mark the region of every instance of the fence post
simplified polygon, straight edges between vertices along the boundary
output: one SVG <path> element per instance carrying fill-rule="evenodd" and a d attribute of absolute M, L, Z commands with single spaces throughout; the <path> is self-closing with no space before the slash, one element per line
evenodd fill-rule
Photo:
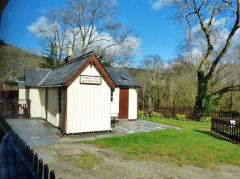
<path fill-rule="evenodd" d="M 42 179 L 43 171 L 43 162 L 41 158 L 39 161 L 39 167 L 38 174 L 41 179 Z"/>
<path fill-rule="evenodd" d="M 55 173 L 56 172 L 52 171 L 50 173 L 50 179 L 55 179 Z"/>
<path fill-rule="evenodd" d="M 49 171 L 48 165 L 46 163 L 44 166 L 44 179 L 48 179 Z"/>
<path fill-rule="evenodd" d="M 38 170 L 38 157 L 37 152 L 34 156 L 34 166 L 33 164 L 35 172 L 39 171 Z"/>

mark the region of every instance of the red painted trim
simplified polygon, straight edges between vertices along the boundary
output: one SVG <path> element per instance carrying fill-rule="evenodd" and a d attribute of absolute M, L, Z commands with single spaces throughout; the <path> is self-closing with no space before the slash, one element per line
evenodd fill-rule
<path fill-rule="evenodd" d="M 139 108 L 139 88 L 137 88 L 137 119 L 139 119 L 139 112 L 138 114 Z"/>
<path fill-rule="evenodd" d="M 87 66 L 88 65 L 93 62 L 98 68 L 104 77 L 105 77 L 112 88 L 115 88 L 116 86 L 113 81 L 108 74 L 105 69 L 99 61 L 94 54 L 92 55 L 91 55 L 84 65 L 66 82 L 65 86 L 69 86 L 80 74 Z"/>
<path fill-rule="evenodd" d="M 66 128 L 67 114 L 67 87 L 65 87 L 65 91 L 64 98 L 65 96 L 64 105 L 64 127 L 63 134 L 66 134 Z"/>

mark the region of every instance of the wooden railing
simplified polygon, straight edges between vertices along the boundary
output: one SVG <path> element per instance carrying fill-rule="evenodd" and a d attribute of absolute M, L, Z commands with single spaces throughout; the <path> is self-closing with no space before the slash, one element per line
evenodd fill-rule
<path fill-rule="evenodd" d="M 176 115 L 179 114 L 185 114 L 186 118 L 186 119 L 193 120 L 201 120 L 199 119 L 203 116 L 209 116 L 217 118 L 240 118 L 240 113 L 235 111 L 226 111 L 208 110 L 197 110 L 193 108 L 176 108 L 164 107 L 160 107 L 158 110 L 158 112 L 162 114 L 165 118 L 176 118 Z"/>
<path fill-rule="evenodd" d="M 14 176 L 19 176 L 19 178 L 23 177 L 23 178 L 50 179 L 55 179 L 55 172 L 51 170 L 49 174 L 49 168 L 47 164 L 44 165 L 42 159 L 38 159 L 38 154 L 33 151 L 14 131 L 10 131 L 5 134 L 5 135 L 2 140 L 1 145 L 1 149 L 5 149 L 1 151 L 0 156 L 4 156 L 1 159 L 2 167 L 10 172 L 11 173 L 4 177 L 10 178 L 9 177 L 16 175 Z M 18 167 L 17 171 L 14 167 Z M 18 172 L 16 173 L 12 174 L 11 172 Z"/>
<path fill-rule="evenodd" d="M 0 118 L 30 118 L 30 104 L 31 104 L 30 100 L 17 99 L 13 98 L 15 99 L 10 99 L 0 102 Z"/>
<path fill-rule="evenodd" d="M 240 142 L 240 120 L 238 119 L 221 119 L 213 118 L 211 121 L 211 132 L 214 133 L 219 134 L 229 139 L 238 143 Z"/>

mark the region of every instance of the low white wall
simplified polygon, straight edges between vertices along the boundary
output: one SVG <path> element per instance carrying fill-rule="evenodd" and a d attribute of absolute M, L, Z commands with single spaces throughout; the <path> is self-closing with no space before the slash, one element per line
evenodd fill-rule
<path fill-rule="evenodd" d="M 137 101 L 137 88 L 129 88 L 129 106 L 128 119 L 133 120 L 133 119 L 137 119 L 137 104 L 138 106 Z"/>
<path fill-rule="evenodd" d="M 78 76 L 67 89 L 67 114 L 66 133 L 77 133 L 97 131 L 103 131 L 110 130 L 110 99 L 111 91 L 110 87 L 102 77 L 101 85 L 80 84 L 80 76 Z M 101 76 L 97 70 L 95 66 L 88 65 L 84 71 L 80 74 L 82 75 Z"/>
<path fill-rule="evenodd" d="M 119 94 L 120 96 L 119 92 L 120 94 L 120 89 L 119 88 L 115 88 L 114 92 L 113 93 L 113 101 L 111 101 L 111 116 L 116 116 L 117 117 L 119 113 Z"/>

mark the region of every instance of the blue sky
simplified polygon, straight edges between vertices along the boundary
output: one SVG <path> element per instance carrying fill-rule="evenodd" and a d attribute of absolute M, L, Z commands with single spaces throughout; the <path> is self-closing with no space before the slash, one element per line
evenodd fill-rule
<path fill-rule="evenodd" d="M 173 12 L 168 6 L 163 6 L 170 0 L 115 0 L 118 11 L 118 18 L 124 23 L 129 25 L 133 30 L 135 35 L 139 37 L 141 41 L 138 51 L 138 55 L 133 59 L 137 65 L 142 60 L 145 55 L 152 54 L 158 54 L 166 61 L 175 57 L 177 49 L 178 43 L 183 37 L 183 31 L 178 24 L 169 18 Z M 10 1 L 2 16 L 1 32 L 0 37 L 2 39 L 7 43 L 12 44 L 25 49 L 41 49 L 40 39 L 38 38 L 26 28 L 38 20 L 38 18 L 45 15 L 45 10 L 59 6 L 64 7 L 64 0 L 10 0 Z"/>

